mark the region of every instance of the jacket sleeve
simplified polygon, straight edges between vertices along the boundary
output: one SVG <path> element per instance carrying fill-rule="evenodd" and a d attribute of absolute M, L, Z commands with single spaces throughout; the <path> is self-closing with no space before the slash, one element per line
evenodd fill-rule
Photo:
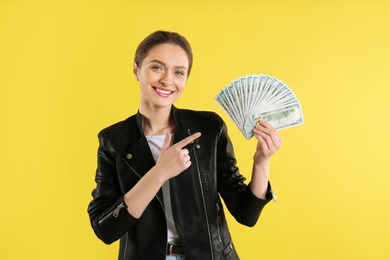
<path fill-rule="evenodd" d="M 255 225 L 263 208 L 272 198 L 270 182 L 268 184 L 268 188 L 265 200 L 257 198 L 252 192 L 249 185 L 244 184 L 245 179 L 239 172 L 238 168 L 236 165 L 236 161 L 232 144 L 228 136 L 226 124 L 222 121 L 218 140 L 217 151 L 217 162 L 218 184 L 218 191 L 224 200 L 229 211 L 239 223 L 251 227 Z"/>
<path fill-rule="evenodd" d="M 123 199 L 123 195 L 120 189 L 117 175 L 116 164 L 116 156 L 114 151 L 108 145 L 103 132 L 100 132 L 98 136 L 99 140 L 98 157 L 98 163 L 95 180 L 97 185 L 95 189 L 91 192 L 93 198 L 88 207 L 88 212 L 92 227 L 97 237 L 107 244 L 111 244 L 112 243 L 124 235 L 137 221 L 137 220 L 128 213 L 127 207 Z"/>

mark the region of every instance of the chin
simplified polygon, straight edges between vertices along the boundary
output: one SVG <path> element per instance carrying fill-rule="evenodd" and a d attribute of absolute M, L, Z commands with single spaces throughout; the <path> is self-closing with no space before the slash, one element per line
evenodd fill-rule
<path fill-rule="evenodd" d="M 169 101 L 167 100 L 160 100 L 154 103 L 155 106 L 158 107 L 171 107 L 174 103 L 175 101 L 176 103 L 177 99 L 170 99 Z"/>
<path fill-rule="evenodd" d="M 153 104 L 155 107 L 163 108 L 164 107 L 171 107 L 173 103 L 174 102 L 157 102 Z"/>

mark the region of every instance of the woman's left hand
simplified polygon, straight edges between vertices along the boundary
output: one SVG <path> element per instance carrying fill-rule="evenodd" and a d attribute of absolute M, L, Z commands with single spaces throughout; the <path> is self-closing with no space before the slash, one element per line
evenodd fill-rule
<path fill-rule="evenodd" d="M 259 165 L 268 164 L 271 155 L 275 153 L 281 146 L 283 142 L 282 138 L 281 138 L 277 132 L 270 124 L 263 120 L 261 120 L 260 125 L 256 125 L 255 129 L 253 130 L 255 138 L 258 140 L 256 152 L 254 156 L 254 164 Z"/>

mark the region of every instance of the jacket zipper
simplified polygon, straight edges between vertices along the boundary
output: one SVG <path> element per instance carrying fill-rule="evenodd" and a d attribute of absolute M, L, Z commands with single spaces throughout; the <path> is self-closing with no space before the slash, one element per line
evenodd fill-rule
<path fill-rule="evenodd" d="M 128 234 L 126 234 L 125 246 L 123 256 L 124 259 L 126 257 L 127 247 Z"/>
<path fill-rule="evenodd" d="M 121 209 L 127 207 L 124 204 L 124 202 L 121 202 L 114 210 L 109 213 L 99 221 L 99 225 L 101 224 L 110 217 L 112 216 L 116 218 L 117 218 Z"/>
<path fill-rule="evenodd" d="M 217 222 L 218 234 L 220 242 L 222 243 L 222 240 L 220 228 L 221 221 L 220 212 L 220 208 L 218 203 L 216 203 L 217 211 L 218 215 L 217 213 Z"/>
<path fill-rule="evenodd" d="M 277 202 L 276 196 L 275 195 L 273 191 L 274 190 L 270 190 L 270 192 L 272 196 L 275 203 Z"/>
<path fill-rule="evenodd" d="M 212 260 L 214 259 L 213 252 L 213 248 L 211 238 L 210 230 L 210 226 L 209 221 L 207 215 L 207 209 L 204 196 L 204 191 L 203 186 L 199 169 L 199 166 L 195 150 L 194 151 L 194 155 L 197 168 L 197 171 L 199 179 L 201 189 L 202 199 L 204 209 L 206 217 L 206 225 L 207 227 L 209 240 L 211 252 L 211 258 Z M 188 130 L 188 134 L 191 135 L 190 130 L 189 128 Z"/>
<path fill-rule="evenodd" d="M 125 159 L 124 161 L 125 163 L 137 176 L 138 177 L 141 179 L 141 177 L 134 169 L 134 168 L 129 165 Z M 163 207 L 164 209 L 163 204 L 159 198 L 157 197 L 159 196 L 155 196 L 159 202 L 162 207 L 162 209 Z"/>

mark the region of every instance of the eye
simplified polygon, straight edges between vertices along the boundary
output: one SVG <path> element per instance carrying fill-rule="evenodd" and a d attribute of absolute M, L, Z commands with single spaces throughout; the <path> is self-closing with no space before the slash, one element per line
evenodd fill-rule
<path fill-rule="evenodd" d="M 176 71 L 176 73 L 175 71 L 176 75 L 180 76 L 184 76 L 185 74 L 185 72 L 181 71 Z"/>
<path fill-rule="evenodd" d="M 155 65 L 151 67 L 153 70 L 162 71 L 162 67 L 157 65 Z"/>

